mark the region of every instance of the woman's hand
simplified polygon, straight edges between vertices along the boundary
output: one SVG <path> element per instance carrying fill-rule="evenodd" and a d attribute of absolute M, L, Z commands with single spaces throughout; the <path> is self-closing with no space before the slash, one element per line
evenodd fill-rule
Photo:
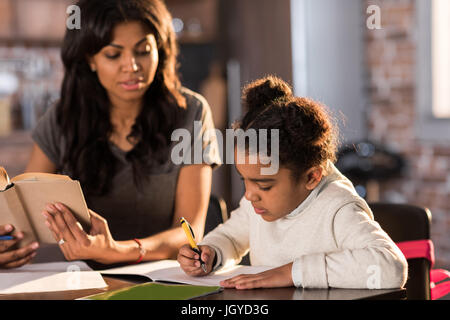
<path fill-rule="evenodd" d="M 36 251 L 39 246 L 37 242 L 35 242 L 27 246 L 20 249 L 15 250 L 11 250 L 12 247 L 21 240 L 24 236 L 22 232 L 16 232 L 12 240 L 0 240 L 0 268 L 14 268 L 19 267 L 28 263 L 35 257 Z M 0 225 L 0 236 L 8 235 L 12 235 L 13 229 L 14 231 L 14 226 L 10 225 Z"/>
<path fill-rule="evenodd" d="M 206 265 L 206 274 L 201 267 L 201 264 L 199 260 L 200 257 L 199 254 L 192 250 L 190 246 L 186 244 L 181 247 L 178 254 L 177 260 L 185 273 L 191 276 L 204 276 L 210 273 L 213 267 L 213 262 L 216 254 L 214 249 L 208 246 L 198 246 L 201 251 L 201 259 Z"/>
<path fill-rule="evenodd" d="M 62 238 L 65 242 L 59 245 L 64 255 L 67 260 L 75 260 L 88 259 L 97 261 L 104 264 L 116 262 L 116 243 L 112 237 L 106 220 L 91 210 L 90 209 L 91 225 L 91 229 L 89 235 L 85 232 L 80 224 L 75 218 L 72 213 L 67 207 L 60 203 L 48 204 L 46 208 L 42 213 L 47 219 L 46 223 L 58 243 Z"/>
<path fill-rule="evenodd" d="M 292 275 L 291 277 L 292 266 L 293 262 L 280 267 L 268 270 L 264 272 L 256 274 L 243 274 L 220 282 L 220 285 L 226 288 L 246 289 L 261 288 L 288 287 L 293 286 Z"/>

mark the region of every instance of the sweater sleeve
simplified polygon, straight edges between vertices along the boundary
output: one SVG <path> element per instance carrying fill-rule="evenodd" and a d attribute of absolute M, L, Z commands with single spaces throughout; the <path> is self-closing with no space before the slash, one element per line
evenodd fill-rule
<path fill-rule="evenodd" d="M 301 279 L 301 285 L 297 279 L 296 286 L 310 287 L 363 288 L 376 289 L 399 288 L 405 285 L 407 278 L 407 262 L 401 251 L 390 238 L 372 218 L 354 202 L 341 208 L 334 217 L 333 234 L 338 250 L 334 252 L 321 253 L 305 255 L 294 261 L 293 278 Z"/>
<path fill-rule="evenodd" d="M 230 218 L 225 223 L 221 224 L 205 236 L 199 245 L 208 245 L 215 249 L 218 260 L 215 269 L 222 267 L 234 265 L 239 263 L 244 255 L 249 251 L 249 220 L 247 204 L 245 198 L 242 198 L 238 208 L 230 213 Z"/>

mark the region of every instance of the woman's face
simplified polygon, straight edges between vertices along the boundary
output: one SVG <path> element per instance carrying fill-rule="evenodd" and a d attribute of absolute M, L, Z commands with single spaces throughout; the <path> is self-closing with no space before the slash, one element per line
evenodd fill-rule
<path fill-rule="evenodd" d="M 291 169 L 280 167 L 277 173 L 272 175 L 261 175 L 261 168 L 271 166 L 261 164 L 258 159 L 257 164 L 249 164 L 248 154 L 246 155 L 245 164 L 240 164 L 235 161 L 237 170 L 245 185 L 245 198 L 250 201 L 254 209 L 255 214 L 259 215 L 266 221 L 271 222 L 283 217 L 290 213 L 303 202 L 320 181 L 322 177 L 322 173 L 321 169 L 313 168 L 309 170 L 297 181 L 293 179 Z"/>
<path fill-rule="evenodd" d="M 159 60 L 157 43 L 154 35 L 147 30 L 143 24 L 137 21 L 119 23 L 113 30 L 111 43 L 104 47 L 96 54 L 89 59 L 90 68 L 95 71 L 101 84 L 106 90 L 112 104 L 127 102 L 140 102 L 145 92 L 154 80 Z"/>

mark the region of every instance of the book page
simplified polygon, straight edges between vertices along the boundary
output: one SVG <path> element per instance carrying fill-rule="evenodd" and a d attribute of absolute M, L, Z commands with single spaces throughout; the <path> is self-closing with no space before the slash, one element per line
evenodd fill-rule
<path fill-rule="evenodd" d="M 42 215 L 42 212 L 48 203 L 60 202 L 67 206 L 72 212 L 77 220 L 79 221 L 86 232 L 90 231 L 90 220 L 88 211 L 81 188 L 78 181 L 61 179 L 56 180 L 34 181 L 23 180 L 15 182 L 15 188 L 17 188 L 19 197 L 34 229 L 38 240 L 43 243 L 55 243 L 53 236 L 49 229 L 45 224 L 45 219 Z"/>
<path fill-rule="evenodd" d="M 167 281 L 195 285 L 219 286 L 221 281 L 242 274 L 256 274 L 273 268 L 274 267 L 262 266 L 247 266 L 239 265 L 214 272 L 206 276 L 200 277 L 193 277 L 189 276 L 180 268 L 179 263 L 175 260 L 164 260 L 160 261 L 143 263 L 137 265 L 127 266 L 109 269 L 99 271 L 103 274 L 126 275 L 137 275 L 144 276 L 154 281 Z"/>
<path fill-rule="evenodd" d="M 154 280 L 151 277 L 152 272 L 159 270 L 169 269 L 174 267 L 179 268 L 179 263 L 175 260 L 161 260 L 159 261 L 155 261 L 120 267 L 107 269 L 99 271 L 103 274 L 120 275 L 137 275 L 146 277 L 150 280 Z"/>
<path fill-rule="evenodd" d="M 29 173 L 24 173 L 14 177 L 10 180 L 13 182 L 24 181 L 28 180 L 29 181 L 45 181 L 64 180 L 71 181 L 73 180 L 69 177 L 65 175 L 55 174 L 46 173 L 34 172 L 27 172 Z"/>
<path fill-rule="evenodd" d="M 0 166 L 0 191 L 2 191 L 6 190 L 6 189 L 11 182 L 8 175 L 6 171 L 3 167 Z"/>
<path fill-rule="evenodd" d="M 93 271 L 93 269 L 88 266 L 84 261 L 56 261 L 58 262 L 36 263 L 27 264 L 12 270 L 4 269 L 0 269 L 0 274 L 4 273 L 8 274 L 13 273 L 40 272 L 57 272 L 76 271 L 74 270 L 83 271 Z"/>
<path fill-rule="evenodd" d="M 205 276 L 197 277 L 188 276 L 180 267 L 171 267 L 173 268 L 159 270 L 152 272 L 151 276 L 154 281 L 168 281 L 186 284 L 196 285 L 213 286 L 220 286 L 220 282 L 227 279 L 243 274 L 254 274 L 262 272 L 273 268 L 274 267 L 260 266 L 249 266 L 237 265 L 230 268 L 225 269 L 216 271 Z"/>
<path fill-rule="evenodd" d="M 60 262 L 36 264 L 30 264 L 11 270 L 0 270 L 0 294 L 30 293 L 41 292 L 51 292 L 73 290 L 80 290 L 98 288 L 103 288 L 108 287 L 100 273 L 92 270 L 85 262 L 79 261 L 72 261 L 70 262 Z"/>

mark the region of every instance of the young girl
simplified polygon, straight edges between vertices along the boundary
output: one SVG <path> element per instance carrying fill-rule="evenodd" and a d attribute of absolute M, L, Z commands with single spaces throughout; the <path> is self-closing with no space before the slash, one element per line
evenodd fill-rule
<path fill-rule="evenodd" d="M 365 201 L 358 196 L 351 182 L 337 170 L 333 163 L 337 146 L 334 128 L 323 106 L 307 98 L 294 97 L 288 85 L 278 78 L 269 77 L 252 82 L 244 89 L 243 100 L 248 111 L 239 126 L 242 130 L 279 129 L 279 171 L 272 175 L 261 175 L 261 168 L 268 167 L 258 160 L 258 164 L 248 164 L 249 149 L 245 149 L 246 163 L 235 165 L 245 184 L 245 194 L 236 210 L 232 212 L 230 218 L 207 235 L 200 244 L 201 258 L 186 245 L 179 250 L 178 260 L 183 270 L 190 275 L 199 277 L 222 267 L 238 264 L 242 258 L 249 250 L 251 265 L 273 266 L 270 270 L 255 275 L 241 275 L 224 281 L 220 284 L 227 288 L 245 289 L 263 287 L 284 287 L 289 286 L 323 288 L 329 287 L 352 288 L 399 288 L 405 284 L 407 276 L 407 262 L 400 250 L 374 220 L 372 212 Z M 202 271 L 199 258 L 206 264 L 207 272 Z"/>

